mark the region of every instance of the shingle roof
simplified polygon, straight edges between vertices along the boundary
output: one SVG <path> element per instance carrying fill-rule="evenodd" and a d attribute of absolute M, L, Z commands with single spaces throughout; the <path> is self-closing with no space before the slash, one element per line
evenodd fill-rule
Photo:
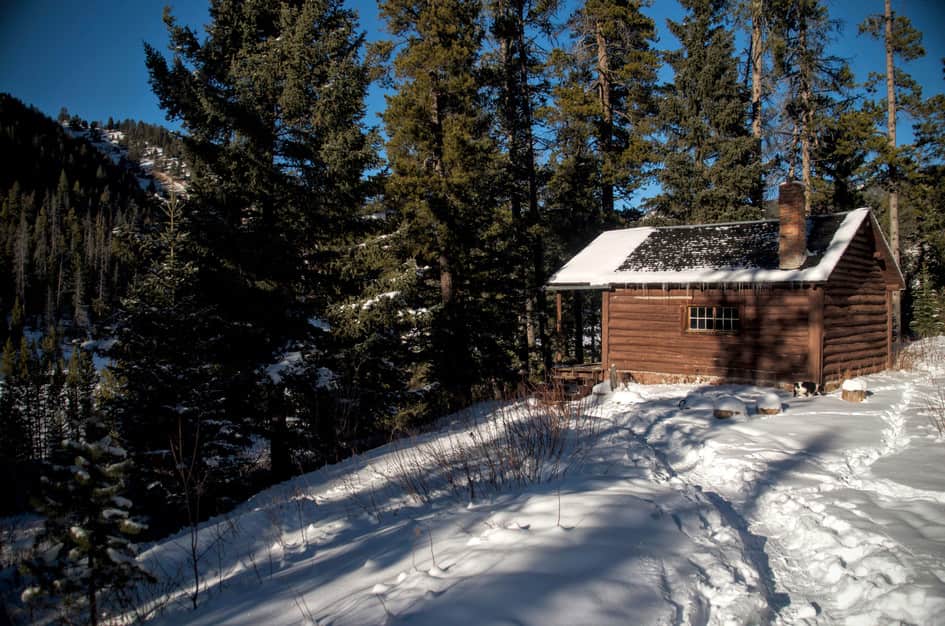
<path fill-rule="evenodd" d="M 629 254 L 619 267 L 618 271 L 681 271 L 711 268 L 722 269 L 778 269 L 779 228 L 777 220 L 729 224 L 657 229 Z M 808 237 L 807 244 L 808 257 L 803 267 L 812 267 L 818 264 L 845 215 L 832 214 L 807 218 Z"/>
<path fill-rule="evenodd" d="M 778 262 L 778 220 L 659 228 L 645 227 L 604 232 L 560 269 L 548 282 L 549 289 L 582 289 L 626 284 L 792 282 L 824 282 L 860 226 L 870 216 L 869 209 L 858 209 L 850 212 L 809 217 L 807 221 L 807 260 L 798 270 L 780 270 Z"/>

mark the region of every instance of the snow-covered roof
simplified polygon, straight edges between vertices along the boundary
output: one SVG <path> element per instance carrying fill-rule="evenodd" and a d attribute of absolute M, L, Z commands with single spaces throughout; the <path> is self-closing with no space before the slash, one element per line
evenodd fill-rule
<path fill-rule="evenodd" d="M 861 208 L 845 213 L 812 216 L 807 218 L 807 258 L 801 269 L 778 269 L 779 220 L 668 227 L 641 227 L 604 232 L 576 255 L 551 277 L 546 286 L 551 290 L 591 289 L 636 284 L 685 284 L 825 282 L 862 224 L 872 217 L 868 208 Z"/>

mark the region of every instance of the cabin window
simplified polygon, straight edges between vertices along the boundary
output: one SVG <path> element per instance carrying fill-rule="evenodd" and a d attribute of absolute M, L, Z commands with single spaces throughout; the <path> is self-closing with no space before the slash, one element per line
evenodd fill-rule
<path fill-rule="evenodd" d="M 739 328 L 739 317 L 737 307 L 715 306 L 689 306 L 688 311 L 688 330 L 696 332 L 737 332 Z"/>

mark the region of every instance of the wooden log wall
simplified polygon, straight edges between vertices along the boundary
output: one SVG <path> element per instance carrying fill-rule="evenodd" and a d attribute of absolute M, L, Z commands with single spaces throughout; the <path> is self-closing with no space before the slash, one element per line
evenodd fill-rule
<path fill-rule="evenodd" d="M 779 286 L 754 289 L 662 289 L 658 287 L 621 289 L 604 293 L 602 307 L 605 312 L 604 365 L 614 364 L 619 371 L 634 373 L 653 372 L 694 379 L 702 377 L 738 381 L 748 380 L 778 382 L 809 380 L 812 364 L 809 358 L 811 340 L 808 331 L 811 309 L 812 287 Z M 689 306 L 733 306 L 738 307 L 741 327 L 738 333 L 690 332 L 687 328 Z"/>
<path fill-rule="evenodd" d="M 885 370 L 889 366 L 891 331 L 889 327 L 889 293 L 887 289 L 888 272 L 876 253 L 878 249 L 871 224 L 867 220 L 860 228 L 831 275 L 825 290 L 824 317 L 823 372 L 825 382 L 830 385 L 848 377 Z"/>

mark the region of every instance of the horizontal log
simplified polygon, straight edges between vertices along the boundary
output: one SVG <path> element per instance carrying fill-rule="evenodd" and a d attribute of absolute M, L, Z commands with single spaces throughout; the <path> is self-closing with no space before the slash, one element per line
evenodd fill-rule
<path fill-rule="evenodd" d="M 848 295 L 838 294 L 828 288 L 825 293 L 825 305 L 830 306 L 844 306 L 864 304 L 868 305 L 877 304 L 885 306 L 886 298 L 884 289 L 881 293 L 856 293 Z"/>
<path fill-rule="evenodd" d="M 864 334 L 882 333 L 885 337 L 887 330 L 885 323 L 883 324 L 863 325 L 857 326 L 830 328 L 825 333 L 825 342 L 831 342 L 840 339 L 845 339 L 851 337 L 858 337 Z"/>
<path fill-rule="evenodd" d="M 659 308 L 638 309 L 611 306 L 609 310 L 609 320 L 643 320 L 664 321 L 671 318 L 677 322 L 684 313 L 681 307 L 676 306 Z"/>
<path fill-rule="evenodd" d="M 824 355 L 824 360 L 825 366 L 829 364 L 844 363 L 849 363 L 861 360 L 880 360 L 884 362 L 886 358 L 885 349 L 870 348 L 856 351 L 848 351 L 843 353 L 828 355 Z"/>
<path fill-rule="evenodd" d="M 651 329 L 643 328 L 628 329 L 611 327 L 609 333 L 611 341 L 635 342 L 648 347 L 661 346 L 666 342 L 684 345 L 709 345 L 765 347 L 783 345 L 791 345 L 807 342 L 807 327 L 803 326 L 778 333 L 772 333 L 757 329 L 744 329 L 735 333 L 692 332 L 682 330 L 677 327 L 673 332 L 655 332 Z"/>
<path fill-rule="evenodd" d="M 737 377 L 749 379 L 754 378 L 763 378 L 777 380 L 804 380 L 807 375 L 806 365 L 795 368 L 774 368 L 756 367 L 752 368 L 709 365 L 697 365 L 682 363 L 644 363 L 612 360 L 618 370 L 627 370 L 689 376 L 698 376 Z"/>
<path fill-rule="evenodd" d="M 877 340 L 840 345 L 829 343 L 825 344 L 824 349 L 824 359 L 831 358 L 835 356 L 841 356 L 867 351 L 873 351 L 885 353 L 885 338 L 881 338 Z"/>
<path fill-rule="evenodd" d="M 849 306 L 829 305 L 825 307 L 824 312 L 825 318 L 842 319 L 849 315 L 861 315 L 885 317 L 886 313 L 886 309 L 885 305 L 872 305 L 856 304 Z"/>
<path fill-rule="evenodd" d="M 874 299 L 871 301 L 859 301 L 835 299 L 829 302 L 825 302 L 825 307 L 847 310 L 857 308 L 874 312 L 878 311 L 885 312 L 885 294 L 881 296 L 877 294 L 856 294 L 859 296 L 869 296 Z"/>
<path fill-rule="evenodd" d="M 877 266 L 877 260 L 873 258 L 871 249 L 861 248 L 849 247 L 845 252 L 842 260 L 835 267 L 835 269 L 847 270 L 860 267 L 868 268 Z"/>
<path fill-rule="evenodd" d="M 825 311 L 825 327 L 829 328 L 832 324 L 847 326 L 869 324 L 881 324 L 885 325 L 886 318 L 885 313 L 863 314 L 827 315 Z"/>
<path fill-rule="evenodd" d="M 881 274 L 878 270 L 874 271 L 863 271 L 835 269 L 830 275 L 828 282 L 828 289 L 835 285 L 844 284 L 877 284 L 882 285 L 884 281 Z"/>
<path fill-rule="evenodd" d="M 886 369 L 884 360 L 883 363 L 876 359 L 854 361 L 847 363 L 825 365 L 824 370 L 825 378 L 834 378 L 841 379 L 854 377 L 865 374 L 880 372 Z"/>
<path fill-rule="evenodd" d="M 662 317 L 644 318 L 633 318 L 610 315 L 607 326 L 611 330 L 619 329 L 628 330 L 635 330 L 644 329 L 657 334 L 662 334 L 675 332 L 679 332 L 681 325 L 678 314 L 674 315 L 663 315 Z"/>
<path fill-rule="evenodd" d="M 879 290 L 883 289 L 884 282 L 881 272 L 847 271 L 835 270 L 831 273 L 826 286 L 828 292 L 841 287 L 848 287 L 855 286 L 859 288 L 868 289 L 873 288 Z"/>
<path fill-rule="evenodd" d="M 723 354 L 702 354 L 691 352 L 665 351 L 647 354 L 639 351 L 626 351 L 619 349 L 610 349 L 610 361 L 622 361 L 663 367 L 686 366 L 721 366 L 747 368 L 762 368 L 777 371 L 783 369 L 790 369 L 806 367 L 808 360 L 807 354 L 771 354 L 749 355 Z"/>
<path fill-rule="evenodd" d="M 641 288 L 625 289 L 621 288 L 609 293 L 610 298 L 629 301 L 644 301 L 649 300 L 658 302 L 664 300 L 691 301 L 712 301 L 728 299 L 740 302 L 756 302 L 764 304 L 787 300 L 806 298 L 811 288 L 800 288 L 775 285 L 757 288 L 751 287 L 740 289 L 712 289 L 702 290 L 694 288 L 688 289 L 672 289 L 664 290 L 657 288 L 645 289 Z"/>
<path fill-rule="evenodd" d="M 845 251 L 844 257 L 845 259 L 854 258 L 863 258 L 872 259 L 872 255 L 875 248 L 872 242 L 865 239 L 855 239 L 850 241 Z"/>
<path fill-rule="evenodd" d="M 646 353 L 650 352 L 671 351 L 682 354 L 714 354 L 735 352 L 754 353 L 765 351 L 793 354 L 806 354 L 807 342 L 800 338 L 782 343 L 772 342 L 763 343 L 741 340 L 737 336 L 697 337 L 654 337 L 646 338 L 638 336 L 617 336 L 611 335 L 609 339 L 612 349 L 623 349 Z"/>
<path fill-rule="evenodd" d="M 611 317 L 635 318 L 644 319 L 660 319 L 671 313 L 677 315 L 687 315 L 689 306 L 731 306 L 738 309 L 741 319 L 778 319 L 782 317 L 794 317 L 803 315 L 806 319 L 811 302 L 807 299 L 793 304 L 775 303 L 769 306 L 764 306 L 752 304 L 720 303 L 716 302 L 704 304 L 683 303 L 678 301 L 669 301 L 665 304 L 643 303 L 636 304 L 624 302 L 619 304 L 611 302 L 609 312 Z"/>
<path fill-rule="evenodd" d="M 886 342 L 886 331 L 885 330 L 878 330 L 865 333 L 852 333 L 848 335 L 840 337 L 835 336 L 825 337 L 825 349 L 829 346 L 837 348 L 862 342 L 869 342 L 873 341 Z"/>
<path fill-rule="evenodd" d="M 878 263 L 872 256 L 871 251 L 868 257 L 864 251 L 859 252 L 848 249 L 839 263 L 835 266 L 833 271 L 846 272 L 870 271 L 875 268 L 878 268 Z"/>
<path fill-rule="evenodd" d="M 848 355 L 853 359 L 862 354 L 863 357 L 873 353 L 885 353 L 886 349 L 886 341 L 883 339 L 870 341 L 862 341 L 857 344 L 835 345 L 830 342 L 825 342 L 824 350 L 825 358 L 829 355 L 833 358 Z"/>
<path fill-rule="evenodd" d="M 677 363 L 687 363 L 709 365 L 726 365 L 744 367 L 757 367 L 766 366 L 773 369 L 805 365 L 809 362 L 809 355 L 805 353 L 794 353 L 738 354 L 722 352 L 701 352 L 695 351 L 665 350 L 659 353 L 647 353 L 641 350 L 619 346 L 609 352 L 611 360 L 619 359 L 643 363 L 657 363 L 667 366 Z"/>
<path fill-rule="evenodd" d="M 666 302 L 688 302 L 692 301 L 705 302 L 730 301 L 740 303 L 768 305 L 786 301 L 800 301 L 806 299 L 812 290 L 809 286 L 801 288 L 788 288 L 758 291 L 749 288 L 740 290 L 665 290 L 654 289 L 648 290 L 619 290 L 604 293 L 611 301 L 644 303 L 649 302 L 657 303 Z"/>
<path fill-rule="evenodd" d="M 661 317 L 635 318 L 616 316 L 611 315 L 606 327 L 610 330 L 642 331 L 650 336 L 659 335 L 679 335 L 688 331 L 687 321 L 680 319 L 678 313 L 672 315 L 668 314 Z M 808 317 L 798 315 L 793 317 L 763 318 L 740 318 L 740 330 L 733 334 L 743 334 L 753 336 L 761 336 L 777 334 L 790 334 L 795 335 L 806 334 L 808 326 Z M 700 334 L 694 329 L 691 334 Z M 845 319 L 837 317 L 838 321 Z"/>
<path fill-rule="evenodd" d="M 834 300 L 860 296 L 864 296 L 878 298 L 886 298 L 886 292 L 885 285 L 879 284 L 872 285 L 868 283 L 860 283 L 855 285 L 845 286 L 835 284 L 830 286 L 827 292 Z"/>
<path fill-rule="evenodd" d="M 681 366 L 664 367 L 658 364 L 644 364 L 614 361 L 617 370 L 632 370 L 690 376 L 711 376 L 730 377 L 739 376 L 750 379 L 765 378 L 793 381 L 806 380 L 808 376 L 806 367 L 775 369 L 726 367 L 722 366 Z"/>

